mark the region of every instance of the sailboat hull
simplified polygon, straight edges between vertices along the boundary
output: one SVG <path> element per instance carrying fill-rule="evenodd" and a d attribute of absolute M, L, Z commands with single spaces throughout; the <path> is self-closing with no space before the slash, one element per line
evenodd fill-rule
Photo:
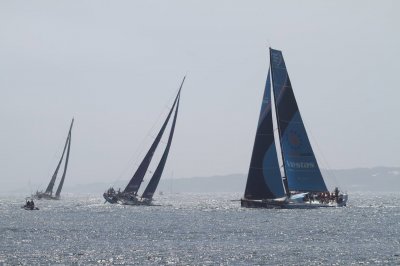
<path fill-rule="evenodd" d="M 152 199 L 146 198 L 141 198 L 136 195 L 135 194 L 122 192 L 123 193 L 117 192 L 119 193 L 110 193 L 104 192 L 103 196 L 106 201 L 107 202 L 111 204 L 130 205 L 134 206 L 139 205 L 152 205 Z"/>
<path fill-rule="evenodd" d="M 320 208 L 341 207 L 345 207 L 347 204 L 347 200 L 348 198 L 346 194 L 343 194 L 343 200 L 339 203 L 335 202 L 325 203 L 320 203 L 319 201 L 303 202 L 297 202 L 289 200 L 283 200 L 285 201 L 271 199 L 261 200 L 251 200 L 243 198 L 241 200 L 241 207 L 252 208 L 278 209 L 313 209 Z"/>
<path fill-rule="evenodd" d="M 119 198 L 117 203 L 121 204 L 122 205 L 129 205 L 133 206 L 146 205 L 151 205 L 152 201 L 151 199 L 142 198 L 134 197 L 124 198 L 126 197 L 122 197 L 120 198 Z"/>
<path fill-rule="evenodd" d="M 286 201 L 270 200 L 253 200 L 242 198 L 241 201 L 241 207 L 252 208 L 259 208 L 274 209 L 278 209 L 282 208 L 287 204 Z"/>
<path fill-rule="evenodd" d="M 41 199 L 52 200 L 58 200 L 61 198 L 59 197 L 53 196 L 46 193 L 41 192 L 37 192 L 36 194 L 32 196 L 33 198 L 41 200 Z"/>
<path fill-rule="evenodd" d="M 121 202 L 117 202 L 122 205 L 138 206 L 144 206 L 142 205 L 148 206 L 152 205 L 151 202 L 143 201 L 138 201 L 134 202 L 130 201 L 125 201 Z"/>
<path fill-rule="evenodd" d="M 118 198 L 115 196 L 109 195 L 106 193 L 104 193 L 103 196 L 106 201 L 107 202 L 113 204 L 119 203 L 118 202 Z"/>

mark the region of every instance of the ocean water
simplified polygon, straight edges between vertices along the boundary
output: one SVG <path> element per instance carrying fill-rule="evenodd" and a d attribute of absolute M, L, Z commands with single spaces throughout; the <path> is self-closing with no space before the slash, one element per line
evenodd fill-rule
<path fill-rule="evenodd" d="M 23 198 L 0 197 L 0 265 L 145 265 L 347 265 L 354 264 L 391 265 L 400 265 L 400 194 L 372 194 L 350 194 L 349 207 L 306 210 L 273 210 L 240 208 L 240 202 L 231 200 L 240 198 L 241 194 L 173 194 L 155 195 L 157 206 L 125 206 L 105 204 L 100 195 L 86 196 L 65 196 L 61 201 L 35 201 L 40 211 L 27 211 L 19 208 L 24 202 Z"/>

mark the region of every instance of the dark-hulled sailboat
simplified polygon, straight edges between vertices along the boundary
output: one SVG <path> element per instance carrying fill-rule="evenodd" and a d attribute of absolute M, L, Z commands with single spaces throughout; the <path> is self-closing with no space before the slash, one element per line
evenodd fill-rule
<path fill-rule="evenodd" d="M 41 199 L 60 199 L 60 195 L 65 179 L 67 171 L 68 164 L 70 152 L 71 142 L 71 134 L 74 121 L 74 117 L 71 122 L 66 141 L 63 150 L 62 154 L 57 166 L 49 183 L 45 191 L 46 192 L 38 191 L 37 191 L 35 195 L 33 195 L 34 198 Z M 65 153 L 66 153 L 66 157 L 65 158 L 63 174 L 62 175 L 61 180 L 56 191 L 55 195 L 53 195 L 53 190 L 58 173 L 59 170 L 64 158 Z"/>
<path fill-rule="evenodd" d="M 261 110 L 255 139 L 244 196 L 241 200 L 241 207 L 264 208 L 311 208 L 322 207 L 345 206 L 347 201 L 347 195 L 339 193 L 337 187 L 333 193 L 329 192 L 324 181 L 306 132 L 296 101 L 283 57 L 282 52 L 270 48 L 270 68 L 268 72 Z M 279 164 L 273 125 L 273 118 L 277 123 L 278 133 L 283 166 L 283 175 Z M 272 102 L 272 92 L 274 98 L 275 106 Z M 274 107 L 276 116 L 272 113 Z"/>
<path fill-rule="evenodd" d="M 116 203 L 127 205 L 147 205 L 152 202 L 153 196 L 161 177 L 166 163 L 173 137 L 178 113 L 181 90 L 186 77 L 184 77 L 172 106 L 160 130 L 141 163 L 131 179 L 123 191 L 116 191 L 112 188 L 108 189 L 103 195 L 106 201 L 113 204 Z M 141 184 L 147 172 L 153 156 L 161 140 L 165 130 L 174 110 L 174 113 L 168 139 L 166 146 L 158 165 L 151 178 L 141 197 L 138 196 L 138 192 Z"/>

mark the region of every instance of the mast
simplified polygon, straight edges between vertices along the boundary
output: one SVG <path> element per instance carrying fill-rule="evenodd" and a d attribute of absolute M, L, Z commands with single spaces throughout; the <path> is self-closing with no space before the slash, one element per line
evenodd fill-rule
<path fill-rule="evenodd" d="M 64 168 L 63 174 L 55 196 L 57 197 L 55 198 L 59 198 L 64 182 L 67 170 L 68 163 L 69 159 L 70 150 L 71 142 L 71 131 L 69 134 L 69 139 L 67 153 Z"/>
<path fill-rule="evenodd" d="M 161 159 L 151 179 L 144 192 L 143 193 L 142 198 L 150 199 L 152 198 L 160 180 L 162 173 L 164 169 L 169 152 L 172 141 L 172 140 L 174 133 L 178 111 L 180 98 L 180 90 L 178 94 L 178 99 L 176 107 L 173 121 L 171 126 L 170 133 L 167 144 Z"/>
<path fill-rule="evenodd" d="M 67 137 L 63 150 L 62 155 L 55 170 L 46 190 L 45 193 L 51 195 L 59 169 L 61 165 L 66 149 L 69 141 L 70 135 L 71 130 L 73 125 L 74 119 L 72 119 Z"/>
<path fill-rule="evenodd" d="M 132 193 L 136 194 L 143 180 L 148 168 L 150 164 L 155 151 L 162 137 L 166 127 L 168 123 L 178 99 L 184 82 L 186 77 L 185 75 L 181 84 L 177 95 L 165 121 L 151 146 L 145 156 L 135 173 L 124 190 L 125 193 Z"/>
<path fill-rule="evenodd" d="M 277 124 L 279 140 L 279 143 L 281 151 L 282 160 L 283 168 L 283 175 L 282 180 L 285 190 L 287 198 L 288 197 L 290 197 L 290 192 L 289 188 L 288 183 L 286 172 L 285 163 L 285 159 L 283 151 L 281 136 L 281 132 L 279 120 L 279 115 L 277 111 L 277 100 L 276 95 L 273 89 L 274 85 L 274 75 L 272 69 L 272 50 L 273 49 L 269 48 L 270 53 L 270 57 L 271 75 L 272 82 L 271 89 L 272 87 L 271 93 L 273 94 L 274 100 L 275 115 L 277 120 Z"/>

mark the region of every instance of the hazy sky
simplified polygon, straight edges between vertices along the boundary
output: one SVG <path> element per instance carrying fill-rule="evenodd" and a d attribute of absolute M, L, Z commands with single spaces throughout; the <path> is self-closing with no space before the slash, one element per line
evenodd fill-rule
<path fill-rule="evenodd" d="M 400 1 L 126 1 L 4 1 L 0 3 L 0 186 L 5 187 L 11 182 L 47 184 L 60 156 L 71 118 L 75 117 L 72 139 L 70 165 L 66 183 L 113 182 L 119 179 L 129 179 L 156 132 L 185 74 L 187 78 L 182 93 L 180 111 L 174 138 L 163 178 L 198 176 L 235 173 L 247 173 L 268 66 L 268 46 L 282 50 L 302 116 L 321 167 L 337 168 L 400 166 L 399 113 Z"/>

